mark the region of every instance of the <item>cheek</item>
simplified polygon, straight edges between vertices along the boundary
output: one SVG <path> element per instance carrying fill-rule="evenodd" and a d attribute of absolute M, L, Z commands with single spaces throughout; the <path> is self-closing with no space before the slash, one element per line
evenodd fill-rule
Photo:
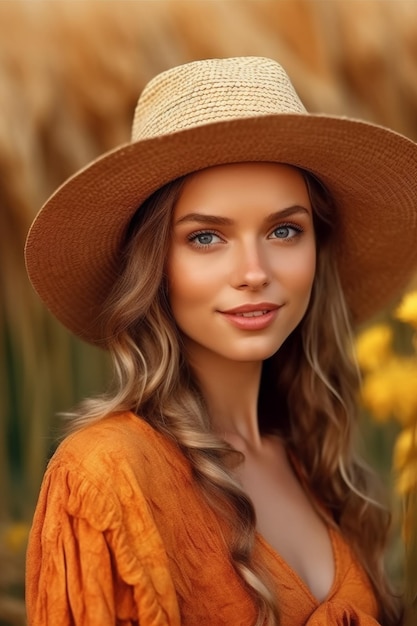
<path fill-rule="evenodd" d="M 300 268 L 299 275 L 300 285 L 305 287 L 305 289 L 311 290 L 315 278 L 316 270 L 316 252 L 314 247 L 311 252 L 308 256 L 307 262 L 302 266 Z"/>
<path fill-rule="evenodd" d="M 316 272 L 316 256 L 315 249 L 310 256 L 307 264 L 300 273 L 299 277 L 300 281 L 300 288 L 305 291 L 306 295 L 309 301 L 312 288 L 314 283 Z"/>
<path fill-rule="evenodd" d="M 168 297 L 174 317 L 183 317 L 190 310 L 208 301 L 212 292 L 214 291 L 217 285 L 215 275 L 211 270 L 209 261 L 202 263 L 193 259 L 192 263 L 187 255 L 176 254 L 170 257 L 167 264 L 166 270 L 168 289 Z"/>
<path fill-rule="evenodd" d="M 314 242 L 309 242 L 306 246 L 287 257 L 285 265 L 280 267 L 279 270 L 281 279 L 285 281 L 287 289 L 301 296 L 308 296 L 311 290 L 314 281 L 316 270 L 316 250 Z"/>
<path fill-rule="evenodd" d="M 308 306 L 310 301 L 313 286 L 316 274 L 317 260 L 316 252 L 316 248 L 315 243 L 311 248 L 308 255 L 307 260 L 303 267 L 300 267 L 299 275 L 299 279 L 300 297 L 304 297 L 304 306 L 306 310 Z"/>

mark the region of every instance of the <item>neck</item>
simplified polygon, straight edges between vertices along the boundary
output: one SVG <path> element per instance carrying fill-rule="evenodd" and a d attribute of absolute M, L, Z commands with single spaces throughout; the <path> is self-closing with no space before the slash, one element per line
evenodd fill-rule
<path fill-rule="evenodd" d="M 237 448 L 247 447 L 256 448 L 261 445 L 261 438 L 259 430 L 257 405 L 262 369 L 262 361 L 250 362 L 242 362 L 230 361 L 210 352 L 198 353 L 192 352 L 189 356 L 190 365 L 197 379 L 207 405 L 213 431 Z"/>

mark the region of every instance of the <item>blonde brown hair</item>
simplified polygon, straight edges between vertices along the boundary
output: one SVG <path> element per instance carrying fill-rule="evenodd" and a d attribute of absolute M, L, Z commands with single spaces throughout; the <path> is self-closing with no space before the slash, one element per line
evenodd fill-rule
<path fill-rule="evenodd" d="M 84 403 L 74 423 L 77 427 L 116 411 L 131 410 L 145 419 L 157 430 L 176 440 L 190 463 L 196 478 L 208 500 L 228 522 L 231 530 L 230 551 L 232 561 L 238 573 L 248 585 L 259 608 L 257 626 L 279 624 L 279 608 L 267 573 L 253 555 L 256 521 L 253 505 L 234 477 L 230 467 L 236 460 L 237 452 L 211 432 L 209 416 L 197 382 L 185 359 L 182 341 L 169 307 L 164 270 L 166 253 L 169 243 L 172 212 L 184 181 L 180 178 L 155 192 L 136 213 L 126 236 L 121 277 L 109 299 L 103 317 L 103 326 L 116 371 L 116 390 L 109 396 Z M 329 195 L 321 183 L 310 174 L 303 172 L 312 202 L 317 243 L 317 270 L 310 304 L 304 319 L 276 354 L 264 363 L 259 399 L 260 428 L 264 432 L 274 432 L 285 438 L 290 454 L 296 461 L 298 471 L 317 503 L 317 511 L 330 523 L 340 527 L 368 573 L 379 601 L 382 623 L 388 626 L 398 624 L 397 603 L 389 589 L 382 562 L 389 524 L 389 514 L 371 498 L 371 473 L 354 455 L 353 448 L 356 425 L 356 398 L 358 378 L 352 357 L 351 332 L 348 315 L 335 263 L 334 233 L 337 228 L 337 212 Z"/>

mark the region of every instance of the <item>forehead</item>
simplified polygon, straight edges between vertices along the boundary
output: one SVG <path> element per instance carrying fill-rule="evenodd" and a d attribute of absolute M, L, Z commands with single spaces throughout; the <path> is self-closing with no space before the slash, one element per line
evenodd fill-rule
<path fill-rule="evenodd" d="M 176 215 L 186 211 L 192 207 L 194 211 L 200 207 L 203 210 L 214 204 L 220 209 L 225 208 L 235 201 L 243 206 L 250 203 L 258 205 L 274 203 L 282 205 L 302 204 L 310 208 L 309 196 L 304 177 L 299 169 L 286 164 L 263 162 L 249 162 L 214 166 L 189 175 L 184 182 L 177 202 L 175 211 Z"/>

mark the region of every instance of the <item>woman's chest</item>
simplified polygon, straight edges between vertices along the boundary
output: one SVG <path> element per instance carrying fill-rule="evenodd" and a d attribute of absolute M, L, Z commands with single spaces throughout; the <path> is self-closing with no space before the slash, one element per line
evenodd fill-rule
<path fill-rule="evenodd" d="M 164 485 L 164 494 L 159 490 L 154 490 L 154 496 L 148 500 L 154 522 L 168 558 L 169 569 L 178 601 L 183 626 L 205 625 L 210 626 L 252 626 L 256 621 L 257 610 L 249 590 L 233 567 L 228 544 L 228 533 L 220 515 L 213 510 L 194 481 L 183 481 L 177 476 L 169 485 Z M 288 575 L 288 567 L 283 560 L 261 536 L 256 535 L 255 552 L 271 573 L 283 621 L 283 626 L 303 626 L 320 604 L 308 591 L 306 584 L 299 575 Z M 351 593 L 346 572 L 351 563 L 339 568 L 338 585 L 342 579 L 350 598 Z M 339 596 L 340 590 L 334 588 L 331 596 Z M 269 501 L 266 497 L 262 500 L 266 505 Z M 319 565 L 316 561 L 316 570 Z"/>
<path fill-rule="evenodd" d="M 257 530 L 264 540 L 279 557 L 283 564 L 292 574 L 300 579 L 300 584 L 306 586 L 316 601 L 323 601 L 327 596 L 335 579 L 335 562 L 331 538 L 327 526 L 314 507 L 297 478 L 286 456 L 280 449 L 276 450 L 266 448 L 264 456 L 246 454 L 245 461 L 239 471 L 239 478 L 243 488 L 251 499 L 255 509 L 257 522 Z"/>

